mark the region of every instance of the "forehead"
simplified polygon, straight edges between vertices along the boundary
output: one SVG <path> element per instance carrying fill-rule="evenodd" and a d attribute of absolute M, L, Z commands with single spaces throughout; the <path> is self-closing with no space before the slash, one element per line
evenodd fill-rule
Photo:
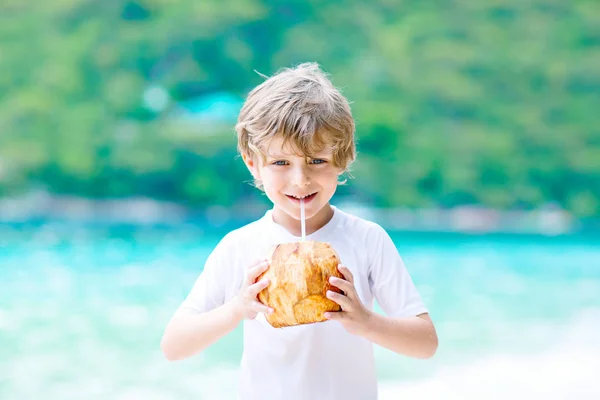
<path fill-rule="evenodd" d="M 284 156 L 293 157 L 291 156 L 304 157 L 305 155 L 301 148 L 291 140 L 286 141 L 280 136 L 275 136 L 266 143 L 264 147 L 266 155 L 271 157 Z M 319 145 L 314 143 L 309 150 L 312 154 L 310 155 L 327 155 L 332 154 L 332 148 L 329 144 Z"/>

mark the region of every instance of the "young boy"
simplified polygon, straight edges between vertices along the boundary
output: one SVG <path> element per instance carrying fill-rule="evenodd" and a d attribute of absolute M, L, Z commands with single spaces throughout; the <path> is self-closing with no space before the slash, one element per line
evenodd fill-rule
<path fill-rule="evenodd" d="M 262 218 L 227 234 L 211 253 L 195 285 L 166 328 L 161 346 L 168 360 L 178 360 L 197 354 L 243 323 L 243 354 L 241 364 L 240 399 L 366 400 L 378 398 L 373 343 L 410 357 L 427 358 L 433 356 L 438 344 L 435 328 L 394 244 L 384 229 L 376 224 L 346 213 L 330 204 L 341 176 L 355 159 L 354 121 L 347 101 L 314 63 L 308 63 L 276 74 L 251 91 L 240 113 L 236 128 L 239 150 L 258 187 L 263 190 L 274 206 Z M 266 280 L 254 281 L 268 266 L 266 262 L 267 251 L 275 244 L 299 241 L 301 237 L 301 197 L 305 201 L 306 239 L 330 243 L 339 255 L 343 264 L 338 267 L 345 279 L 332 278 L 331 283 L 344 293 L 327 292 L 328 297 L 340 305 L 343 311 L 328 313 L 326 322 L 277 329 L 270 326 L 263 315 L 273 311 L 257 300 L 257 294 L 270 283 Z M 381 307 L 386 316 L 373 312 L 374 299 Z"/>

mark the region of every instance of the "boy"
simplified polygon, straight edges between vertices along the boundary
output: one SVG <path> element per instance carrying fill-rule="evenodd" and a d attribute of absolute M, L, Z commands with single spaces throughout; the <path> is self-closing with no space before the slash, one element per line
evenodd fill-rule
<path fill-rule="evenodd" d="M 311 400 L 350 399 L 365 400 L 377 398 L 377 384 L 372 342 L 409 357 L 428 358 L 437 350 L 437 336 L 434 326 L 390 237 L 379 225 L 348 214 L 330 204 L 341 176 L 355 159 L 354 123 L 348 102 L 314 63 L 306 63 L 292 69 L 286 69 L 265 81 L 250 92 L 240 112 L 236 128 L 239 150 L 258 187 L 263 190 L 274 206 L 262 218 L 226 235 L 213 250 L 192 290 L 167 326 L 161 345 L 168 360 L 182 359 L 198 353 L 243 323 L 243 354 L 241 364 L 240 399 L 307 399 Z M 277 329 L 270 326 L 263 315 L 273 311 L 257 300 L 257 294 L 270 283 L 266 280 L 254 281 L 268 266 L 265 259 L 268 249 L 279 243 L 299 241 L 301 236 L 300 199 L 305 201 L 306 239 L 330 243 L 338 253 L 343 264 L 338 267 L 345 279 L 332 278 L 331 284 L 341 289 L 343 295 L 329 291 L 326 295 L 341 306 L 343 311 L 328 313 L 326 322 Z M 387 315 L 375 314 L 372 309 L 375 299 Z"/>

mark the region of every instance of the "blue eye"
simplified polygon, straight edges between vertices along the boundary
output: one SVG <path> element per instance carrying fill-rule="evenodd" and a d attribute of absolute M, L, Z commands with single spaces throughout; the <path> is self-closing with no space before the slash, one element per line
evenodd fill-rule
<path fill-rule="evenodd" d="M 325 160 L 321 159 L 314 159 L 310 161 L 314 164 L 322 164 L 326 162 Z"/>
<path fill-rule="evenodd" d="M 276 161 L 271 164 L 275 165 L 286 165 L 286 161 Z"/>

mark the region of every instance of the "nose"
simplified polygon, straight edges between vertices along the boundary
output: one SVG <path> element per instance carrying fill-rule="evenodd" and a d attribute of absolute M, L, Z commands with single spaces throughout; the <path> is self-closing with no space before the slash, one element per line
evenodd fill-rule
<path fill-rule="evenodd" d="M 299 187 L 304 187 L 309 185 L 310 183 L 310 178 L 308 174 L 308 172 L 304 166 L 299 166 L 293 169 L 293 170 L 290 178 L 292 185 Z"/>

